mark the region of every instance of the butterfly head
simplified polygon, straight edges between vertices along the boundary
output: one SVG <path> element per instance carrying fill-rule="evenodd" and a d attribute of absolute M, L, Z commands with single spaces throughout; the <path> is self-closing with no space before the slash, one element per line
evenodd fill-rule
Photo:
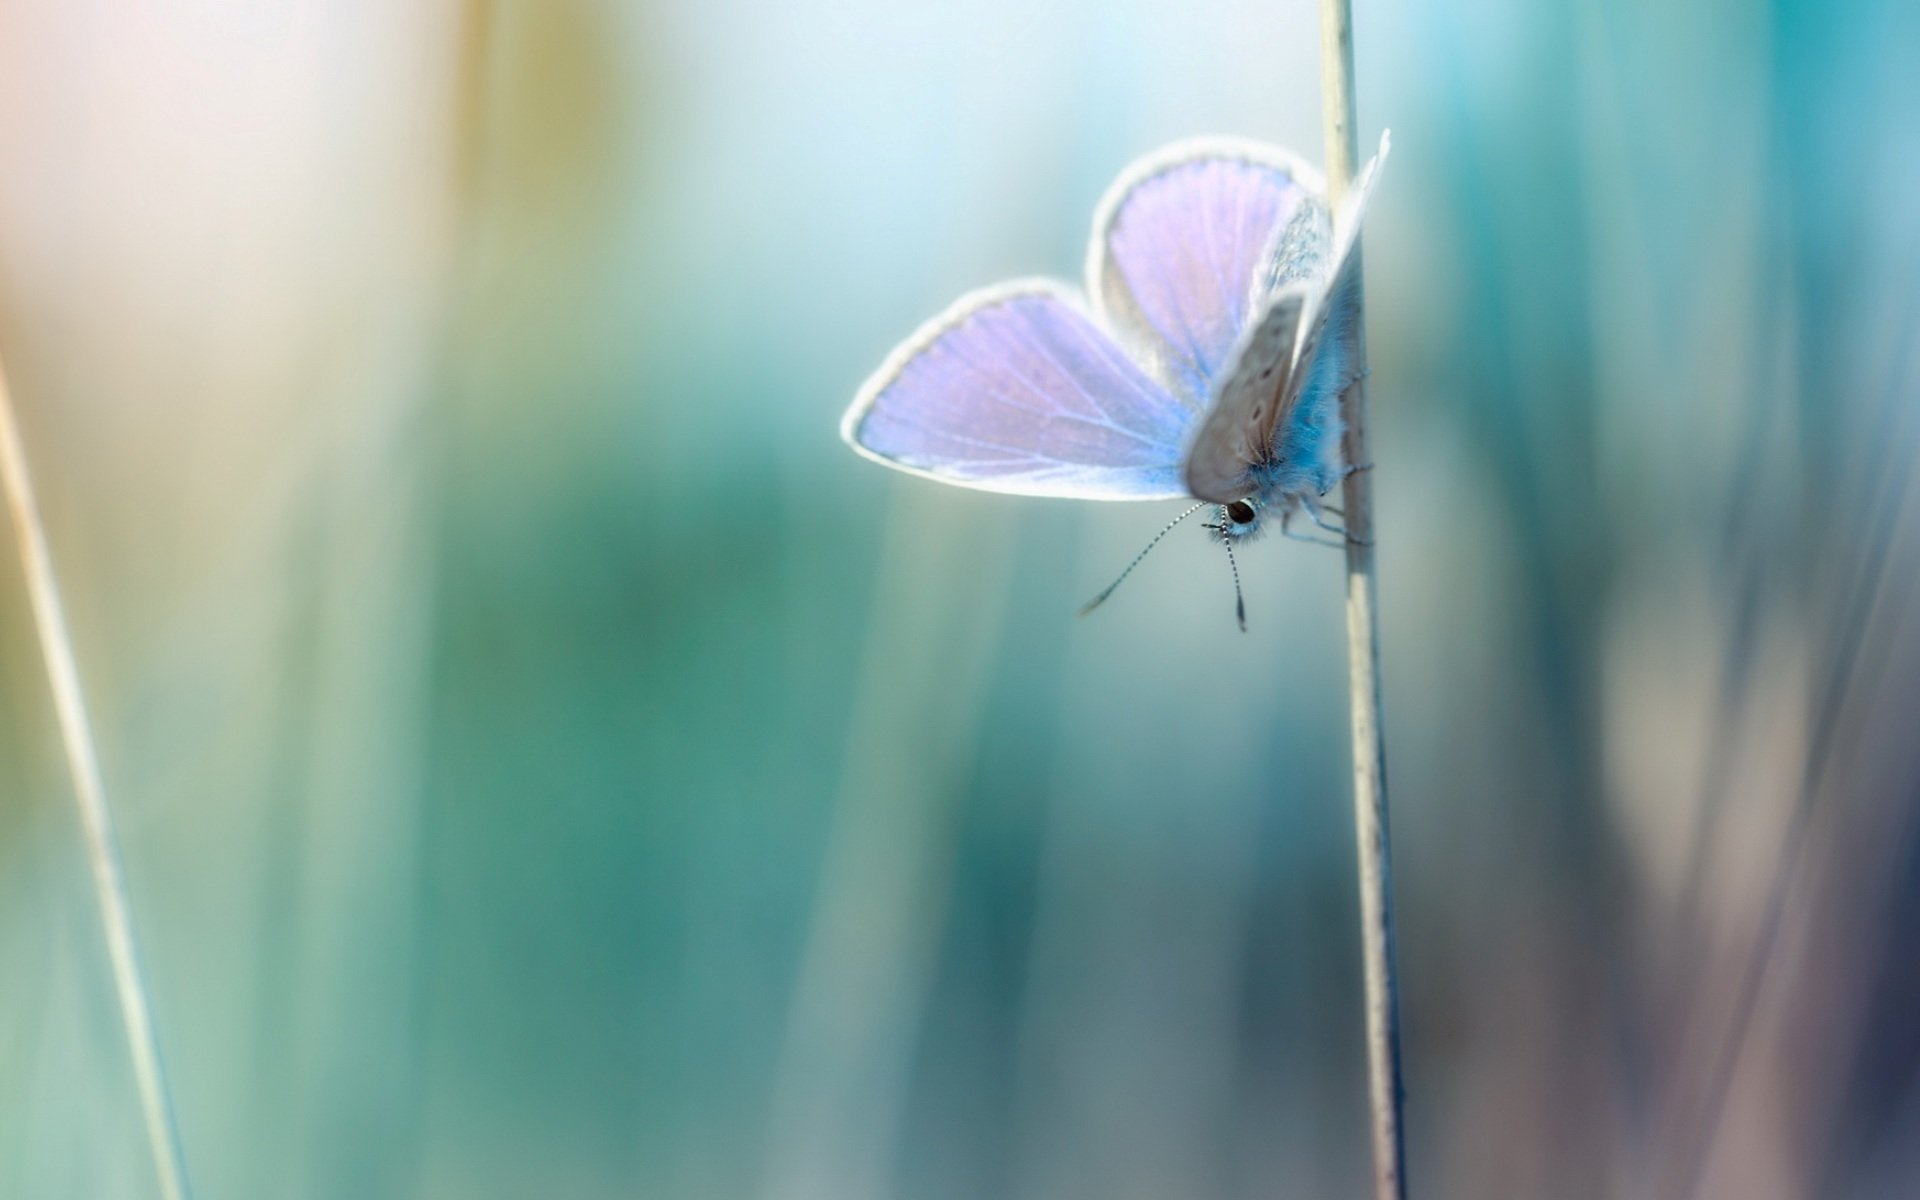
<path fill-rule="evenodd" d="M 1216 520 L 1206 525 L 1216 539 L 1222 541 L 1234 541 L 1246 539 L 1258 533 L 1261 527 L 1264 504 L 1257 494 L 1216 507 Z"/>

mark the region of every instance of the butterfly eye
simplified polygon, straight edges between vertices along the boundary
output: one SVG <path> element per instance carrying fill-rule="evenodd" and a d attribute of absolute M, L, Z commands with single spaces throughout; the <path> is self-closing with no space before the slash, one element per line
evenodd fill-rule
<path fill-rule="evenodd" d="M 1235 523 L 1243 525 L 1252 523 L 1255 518 L 1255 511 L 1252 505 L 1244 500 L 1229 503 L 1226 507 L 1227 516 Z"/>

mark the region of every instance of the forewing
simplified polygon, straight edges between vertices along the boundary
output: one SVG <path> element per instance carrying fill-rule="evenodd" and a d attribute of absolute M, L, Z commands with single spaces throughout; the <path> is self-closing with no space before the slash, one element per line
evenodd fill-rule
<path fill-rule="evenodd" d="M 1281 235 L 1268 259 L 1277 290 L 1257 325 L 1236 344 L 1220 374 L 1211 403 L 1197 431 L 1182 470 L 1190 491 L 1197 498 L 1225 504 L 1252 491 L 1251 467 L 1274 459 L 1280 434 L 1310 388 L 1317 394 L 1338 390 L 1347 383 L 1348 365 L 1327 340 L 1341 337 L 1358 301 L 1358 256 L 1355 252 L 1360 222 L 1390 141 L 1383 135 L 1380 151 L 1362 170 L 1331 229 L 1331 255 L 1323 207 L 1304 205 Z"/>
<path fill-rule="evenodd" d="M 1063 286 L 1043 279 L 1008 284 L 967 295 L 904 342 L 866 383 L 842 422 L 842 436 L 860 453 L 890 466 L 962 486 L 1018 494 L 1109 500 L 1176 498 L 1187 495 L 1179 471 L 1180 449 L 1194 414 L 1136 365 L 1076 304 Z"/>
<path fill-rule="evenodd" d="M 1192 496 L 1223 505 L 1243 498 L 1255 489 L 1249 469 L 1266 454 L 1283 400 L 1290 393 L 1295 349 L 1311 293 L 1307 286 L 1295 284 L 1284 288 L 1238 346 L 1217 389 L 1216 399 L 1197 429 L 1183 464 L 1183 478 Z"/>
<path fill-rule="evenodd" d="M 1318 174 L 1287 152 L 1261 143 L 1229 139 L 1204 139 L 1178 143 L 1133 164 L 1116 181 L 1097 210 L 1088 266 L 1089 289 L 1101 314 L 1152 366 L 1166 387 L 1199 410 L 1210 401 L 1212 386 L 1250 321 L 1260 315 L 1276 274 L 1275 247 L 1304 208 L 1315 206 L 1322 186 Z M 1312 249 L 1308 240 L 1295 241 L 1296 249 Z"/>
<path fill-rule="evenodd" d="M 1358 303 L 1360 256 L 1356 253 L 1361 224 L 1381 165 L 1390 151 L 1390 136 L 1384 133 L 1378 150 L 1356 178 L 1334 223 L 1334 249 L 1328 280 L 1313 302 L 1305 322 L 1293 373 L 1277 419 L 1284 420 L 1308 385 L 1343 387 L 1347 380 L 1329 375 L 1345 375 L 1344 361 L 1324 352 L 1329 338 L 1341 336 Z"/>
<path fill-rule="evenodd" d="M 1352 248 L 1359 235 L 1360 227 L 1380 170 L 1389 156 L 1391 145 L 1390 132 L 1383 132 L 1376 154 L 1370 158 L 1349 188 L 1335 219 L 1335 247 L 1337 260 L 1349 257 Z"/>

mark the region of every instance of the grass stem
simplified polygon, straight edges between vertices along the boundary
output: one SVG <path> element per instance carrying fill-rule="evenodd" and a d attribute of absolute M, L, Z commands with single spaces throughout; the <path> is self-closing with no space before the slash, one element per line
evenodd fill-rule
<path fill-rule="evenodd" d="M 104 927 L 105 938 L 162 1195 L 167 1200 L 187 1200 L 190 1194 L 177 1124 L 169 1096 L 147 990 L 139 960 L 122 866 L 67 624 L 4 373 L 0 363 L 0 475 L 14 527 L 39 640 L 45 660 Z"/>
<path fill-rule="evenodd" d="M 1344 485 L 1347 574 L 1347 618 L 1354 797 L 1363 941 L 1365 1018 L 1376 1200 L 1406 1200 L 1402 1078 L 1381 693 L 1371 469 L 1350 471 Z M 1351 0 L 1322 0 L 1322 62 L 1329 201 L 1337 210 L 1358 166 Z M 1367 423 L 1367 380 L 1363 308 L 1357 287 L 1349 360 L 1356 366 L 1355 379 L 1342 395 L 1345 461 L 1351 466 L 1372 466 Z"/>

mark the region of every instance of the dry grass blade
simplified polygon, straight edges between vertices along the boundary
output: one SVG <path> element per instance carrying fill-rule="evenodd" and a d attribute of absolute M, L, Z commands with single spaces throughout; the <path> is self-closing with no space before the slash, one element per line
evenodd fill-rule
<path fill-rule="evenodd" d="M 0 364 L 0 470 L 73 783 L 122 1016 L 125 1025 L 161 1191 L 166 1200 L 185 1200 L 190 1194 L 177 1125 L 171 1103 L 131 921 L 131 911 L 114 830 L 60 595 L 18 432 L 4 370 Z"/>
<path fill-rule="evenodd" d="M 1406 1193 L 1400 1042 L 1388 825 L 1371 484 L 1373 471 L 1364 469 L 1349 472 L 1344 487 L 1348 584 L 1347 612 L 1355 817 L 1360 882 L 1372 1146 L 1377 1200 L 1404 1200 Z M 1322 68 L 1330 202 L 1337 208 L 1355 173 L 1358 158 L 1350 0 L 1322 0 Z M 1346 463 L 1362 468 L 1372 465 L 1366 418 L 1366 368 L 1363 305 L 1357 296 L 1349 352 L 1357 375 L 1342 397 Z"/>

